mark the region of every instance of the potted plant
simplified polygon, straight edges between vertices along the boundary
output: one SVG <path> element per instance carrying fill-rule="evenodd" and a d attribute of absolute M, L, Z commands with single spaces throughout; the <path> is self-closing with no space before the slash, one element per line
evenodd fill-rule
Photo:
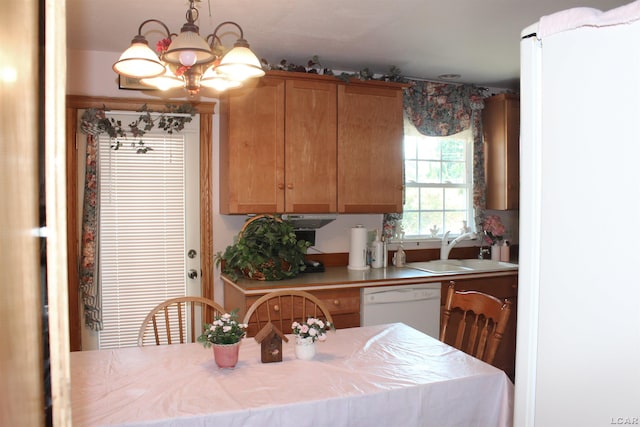
<path fill-rule="evenodd" d="M 322 341 L 326 341 L 326 332 L 334 328 L 332 324 L 316 318 L 308 318 L 306 322 L 300 323 L 295 320 L 292 324 L 292 330 L 296 340 L 295 347 L 295 354 L 298 359 L 309 360 L 313 358 L 316 352 L 315 345 L 316 340 Z"/>
<path fill-rule="evenodd" d="M 236 238 L 234 244 L 227 247 L 224 253 L 217 253 L 215 259 L 217 265 L 222 264 L 222 272 L 235 281 L 242 276 L 257 280 L 280 280 L 295 277 L 304 267 L 304 256 L 310 243 L 304 240 L 298 240 L 291 224 L 278 217 L 269 215 L 261 215 L 248 219 Z"/>
<path fill-rule="evenodd" d="M 247 325 L 239 323 L 237 317 L 237 309 L 231 312 L 216 316 L 212 324 L 205 324 L 203 327 L 203 332 L 196 340 L 203 344 L 205 348 L 213 347 L 214 358 L 217 365 L 221 368 L 233 368 L 237 364 L 239 348 L 242 339 L 246 334 Z"/>

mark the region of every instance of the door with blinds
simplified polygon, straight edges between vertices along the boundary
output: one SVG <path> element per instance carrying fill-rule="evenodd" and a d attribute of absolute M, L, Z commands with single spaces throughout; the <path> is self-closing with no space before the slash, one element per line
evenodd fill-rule
<path fill-rule="evenodd" d="M 99 136 L 98 175 L 99 190 L 98 223 L 98 278 L 100 282 L 103 326 L 98 338 L 99 349 L 136 346 L 138 332 L 144 318 L 153 307 L 166 299 L 187 295 L 200 295 L 199 221 L 199 121 L 196 115 L 181 131 L 170 134 L 154 129 L 133 141 L 127 140 L 115 151 L 113 141 L 106 133 Z M 108 116 L 124 123 L 133 121 L 139 113 L 134 116 L 119 112 Z M 143 153 L 131 147 L 131 143 L 138 144 L 140 139 L 149 150 Z"/>

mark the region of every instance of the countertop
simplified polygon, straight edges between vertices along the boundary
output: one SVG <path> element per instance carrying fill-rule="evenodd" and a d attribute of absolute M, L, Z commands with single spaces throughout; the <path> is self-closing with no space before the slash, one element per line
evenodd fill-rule
<path fill-rule="evenodd" d="M 290 289 L 311 290 L 330 288 L 343 288 L 366 287 L 413 284 L 486 277 L 509 276 L 517 275 L 519 270 L 485 271 L 478 271 L 447 273 L 432 273 L 408 267 L 399 267 L 389 266 L 385 268 L 371 268 L 367 270 L 351 270 L 344 266 L 338 267 L 326 267 L 325 272 L 315 273 L 302 273 L 291 279 L 276 281 L 263 281 L 247 279 L 240 279 L 235 282 L 223 274 L 221 279 L 227 284 L 236 288 L 245 294 L 262 294 L 274 290 Z"/>

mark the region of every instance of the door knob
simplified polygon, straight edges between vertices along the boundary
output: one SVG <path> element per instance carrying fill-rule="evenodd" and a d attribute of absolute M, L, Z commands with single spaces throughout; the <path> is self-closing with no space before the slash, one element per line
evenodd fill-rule
<path fill-rule="evenodd" d="M 190 269 L 187 274 L 188 278 L 192 279 L 196 279 L 198 276 L 198 274 L 196 270 L 192 269 Z"/>

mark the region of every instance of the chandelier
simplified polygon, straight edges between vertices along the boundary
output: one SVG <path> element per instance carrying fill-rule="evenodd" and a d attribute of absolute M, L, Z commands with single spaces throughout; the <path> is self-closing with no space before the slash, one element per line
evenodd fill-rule
<path fill-rule="evenodd" d="M 171 33 L 166 24 L 156 19 L 148 19 L 140 24 L 137 35 L 133 39 L 129 48 L 123 52 L 119 59 L 113 66 L 114 71 L 120 75 L 139 79 L 141 83 L 163 90 L 179 87 L 184 87 L 191 96 L 197 94 L 202 86 L 220 91 L 241 86 L 246 79 L 261 77 L 265 74 L 256 55 L 252 51 L 244 37 L 242 28 L 236 22 L 226 21 L 218 25 L 212 33 L 203 38 L 199 33 L 199 28 L 195 23 L 200 15 L 194 4 L 194 0 L 190 0 L 190 6 L 186 13 L 186 23 L 182 26 L 180 34 Z M 156 46 L 157 53 L 150 48 L 147 40 L 143 33 L 143 28 L 150 23 L 160 24 L 166 32 L 166 37 L 160 40 Z M 226 51 L 217 33 L 222 26 L 234 26 L 239 33 L 239 37 L 231 49 Z"/>

